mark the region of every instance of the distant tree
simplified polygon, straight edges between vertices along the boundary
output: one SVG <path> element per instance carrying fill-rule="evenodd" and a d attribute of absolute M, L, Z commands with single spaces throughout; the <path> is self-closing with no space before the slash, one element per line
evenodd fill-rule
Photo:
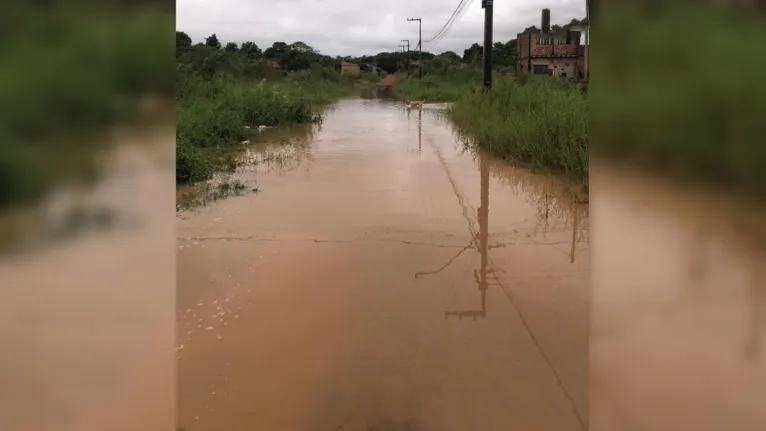
<path fill-rule="evenodd" d="M 512 39 L 505 43 L 498 42 L 493 45 L 493 64 L 514 67 L 516 60 L 516 53 L 517 39 Z"/>
<path fill-rule="evenodd" d="M 437 56 L 447 60 L 454 63 L 461 61 L 461 57 L 459 55 L 452 51 L 447 51 L 445 52 L 440 54 Z"/>
<path fill-rule="evenodd" d="M 180 53 L 191 47 L 192 41 L 190 37 L 184 32 L 176 31 L 176 53 Z"/>
<path fill-rule="evenodd" d="M 424 73 L 427 75 L 435 74 L 436 75 L 442 75 L 448 72 L 452 68 L 454 67 L 454 63 L 448 56 L 439 55 L 430 60 L 424 62 Z"/>
<path fill-rule="evenodd" d="M 281 66 L 283 69 L 292 71 L 308 69 L 311 65 L 311 62 L 308 53 L 295 50 L 290 50 L 286 53 L 285 53 L 281 60 Z"/>
<path fill-rule="evenodd" d="M 473 43 L 468 49 L 464 50 L 464 54 L 462 60 L 466 63 L 473 63 L 481 60 L 483 54 L 483 50 L 482 46 L 477 43 Z"/>
<path fill-rule="evenodd" d="M 290 47 L 284 42 L 274 42 L 271 47 L 267 48 L 264 52 L 264 56 L 267 58 L 282 58 L 286 54 Z"/>
<path fill-rule="evenodd" d="M 216 35 L 217 34 L 212 34 L 212 35 L 206 38 L 205 39 L 205 45 L 216 48 L 221 48 L 221 44 Z"/>
<path fill-rule="evenodd" d="M 359 63 L 374 63 L 374 57 L 370 56 L 363 56 L 357 59 Z"/>
<path fill-rule="evenodd" d="M 224 52 L 219 49 L 215 48 L 210 54 L 203 58 L 198 70 L 202 75 L 209 78 L 214 76 L 219 71 L 224 69 L 227 64 L 227 57 Z"/>
<path fill-rule="evenodd" d="M 225 49 L 228 52 L 236 52 L 238 51 L 238 47 L 237 43 L 233 42 L 228 42 L 225 46 L 224 50 Z"/>
<path fill-rule="evenodd" d="M 540 30 L 535 26 L 534 25 L 524 29 L 522 32 L 522 34 L 530 33 L 531 32 L 536 32 Z"/>
<path fill-rule="evenodd" d="M 312 47 L 301 41 L 297 41 L 292 44 L 289 47 L 290 50 L 294 50 L 303 53 L 318 53 Z"/>
<path fill-rule="evenodd" d="M 507 60 L 504 50 L 505 44 L 501 42 L 494 42 L 492 50 L 492 65 L 505 65 Z"/>
<path fill-rule="evenodd" d="M 248 57 L 253 60 L 261 57 L 262 53 L 259 47 L 255 43 L 251 42 L 243 42 L 240 47 L 239 51 L 243 53 Z"/>
<path fill-rule="evenodd" d="M 396 72 L 401 65 L 401 61 L 398 55 L 399 53 L 387 53 L 383 52 L 385 53 L 380 53 L 375 56 L 375 61 L 378 67 L 386 72 L 390 74 Z"/>

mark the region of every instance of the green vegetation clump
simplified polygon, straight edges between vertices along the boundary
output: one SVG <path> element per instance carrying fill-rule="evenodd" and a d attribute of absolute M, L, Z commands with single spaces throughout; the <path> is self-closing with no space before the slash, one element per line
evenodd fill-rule
<path fill-rule="evenodd" d="M 393 95 L 400 99 L 434 102 L 454 102 L 449 109 L 449 115 L 466 141 L 487 149 L 493 154 L 520 165 L 564 176 L 588 188 L 588 101 L 580 86 L 558 78 L 523 75 L 517 78 L 514 73 L 516 60 L 516 38 L 504 43 L 498 41 L 493 48 L 493 88 L 489 91 L 483 90 L 481 61 L 483 49 L 479 44 L 474 44 L 464 51 L 462 58 L 451 52 L 424 57 L 421 79 L 418 65 L 412 65 L 397 75 L 399 79 L 393 90 Z M 567 26 L 553 26 L 555 31 L 564 31 L 568 26 L 586 21 L 574 19 Z M 523 32 L 536 31 L 533 26 Z"/>
<path fill-rule="evenodd" d="M 594 105 L 592 116 L 595 155 L 614 163 L 631 165 L 682 183 L 703 183 L 740 190 L 761 198 L 766 197 L 766 148 L 763 144 L 766 95 L 763 73 L 766 68 L 766 27 L 759 12 L 722 8 L 704 4 L 663 2 L 650 9 L 632 3 L 603 9 L 603 19 L 595 20 L 600 40 L 607 41 L 591 59 L 593 75 L 599 77 L 590 90 Z"/>
<path fill-rule="evenodd" d="M 217 170 L 230 170 L 235 166 L 232 162 L 231 149 L 257 131 L 260 125 L 270 126 L 311 122 L 317 119 L 308 100 L 295 90 L 286 90 L 287 86 L 263 81 L 249 85 L 243 85 L 230 78 L 223 76 L 210 80 L 192 75 L 182 81 L 183 91 L 178 92 L 177 117 L 176 179 L 181 183 L 209 179 Z"/>
<path fill-rule="evenodd" d="M 415 100 L 424 100 L 428 102 L 445 102 L 456 101 L 464 94 L 473 90 L 481 81 L 481 69 L 472 67 L 461 70 L 456 68 L 451 68 L 441 73 L 428 70 L 429 64 L 426 64 L 426 70 L 422 79 L 418 78 L 417 71 L 400 79 L 394 88 L 394 94 L 398 99 Z"/>
<path fill-rule="evenodd" d="M 478 85 L 468 91 L 463 92 L 449 110 L 449 114 L 459 129 L 470 137 L 472 141 L 485 148 L 492 154 L 533 169 L 560 174 L 587 187 L 588 181 L 588 123 L 589 109 L 587 100 L 578 86 L 567 81 L 549 77 L 525 76 L 519 79 L 509 76 L 496 78 L 492 90 L 486 91 Z"/>
<path fill-rule="evenodd" d="M 23 3 L 6 7 L 4 26 L 14 39 L 0 48 L 0 147 L 0 210 L 33 202 L 56 186 L 76 181 L 91 180 L 97 177 L 95 155 L 110 143 L 103 133 L 117 123 L 137 120 L 141 98 L 148 93 L 172 98 L 174 88 L 173 63 L 167 57 L 167 52 L 172 49 L 172 38 L 168 32 L 168 23 L 172 20 L 173 10 L 161 10 L 144 5 L 127 8 L 108 3 L 84 5 L 65 2 L 44 7 Z"/>
<path fill-rule="evenodd" d="M 215 35 L 208 37 L 204 44 L 191 45 L 191 39 L 182 32 L 176 32 L 177 60 L 176 72 L 177 126 L 176 179 L 179 183 L 199 181 L 211 178 L 215 172 L 226 172 L 236 168 L 236 150 L 243 148 L 239 144 L 258 131 L 259 126 L 278 126 L 319 121 L 321 117 L 313 111 L 314 106 L 327 104 L 370 88 L 382 77 L 374 73 L 344 74 L 340 73 L 340 60 L 321 55 L 303 42 L 296 42 L 289 45 L 277 41 L 263 52 L 251 41 L 241 44 L 227 43 L 223 48 Z"/>
<path fill-rule="evenodd" d="M 473 44 L 460 55 L 450 51 L 437 55 L 426 52 L 383 52 L 373 56 L 334 58 L 321 54 L 303 42 L 275 42 L 263 51 L 252 42 L 223 44 L 214 34 L 194 46 L 186 33 L 176 32 L 178 83 L 178 120 L 177 179 L 180 183 L 208 179 L 217 171 L 234 169 L 231 148 L 247 138 L 247 125 L 253 130 L 260 125 L 282 125 L 305 122 L 315 119 L 311 112 L 311 105 L 330 103 L 344 96 L 376 94 L 375 85 L 387 74 L 397 74 L 392 96 L 397 98 L 433 102 L 457 101 L 452 115 L 475 135 L 480 144 L 507 159 L 562 173 L 587 183 L 586 103 L 576 86 L 552 80 L 531 81 L 528 86 L 514 84 L 511 74 L 515 67 L 516 39 L 493 45 L 493 74 L 498 86 L 489 96 L 477 91 L 481 86 L 481 45 Z M 340 74 L 342 60 L 360 65 L 360 74 Z"/>

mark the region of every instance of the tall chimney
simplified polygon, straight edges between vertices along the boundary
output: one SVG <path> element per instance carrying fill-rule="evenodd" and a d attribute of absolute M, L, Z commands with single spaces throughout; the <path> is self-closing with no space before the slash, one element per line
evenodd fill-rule
<path fill-rule="evenodd" d="M 542 22 L 541 29 L 543 33 L 549 33 L 550 31 L 550 10 L 546 8 L 542 10 Z"/>

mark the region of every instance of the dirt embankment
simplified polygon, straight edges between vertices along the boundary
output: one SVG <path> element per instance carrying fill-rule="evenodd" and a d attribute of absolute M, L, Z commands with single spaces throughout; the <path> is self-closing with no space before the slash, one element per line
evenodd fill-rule
<path fill-rule="evenodd" d="M 392 74 L 388 74 L 384 79 L 380 81 L 378 85 L 384 87 L 392 86 L 396 84 L 398 80 L 397 79 L 396 75 Z"/>

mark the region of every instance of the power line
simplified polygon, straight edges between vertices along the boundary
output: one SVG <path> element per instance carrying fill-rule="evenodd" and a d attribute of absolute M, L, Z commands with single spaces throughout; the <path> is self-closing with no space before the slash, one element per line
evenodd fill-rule
<path fill-rule="evenodd" d="M 427 42 L 437 42 L 443 38 L 452 27 L 452 26 L 462 14 L 466 7 L 470 1 L 462 0 L 460 2 L 447 20 L 444 24 Z"/>
<path fill-rule="evenodd" d="M 467 6 L 473 1 L 471 0 L 461 0 L 455 9 L 452 14 L 441 28 L 437 31 L 435 35 L 429 39 L 424 41 L 428 43 L 436 43 L 439 41 L 448 33 L 452 26 L 462 15 Z"/>

